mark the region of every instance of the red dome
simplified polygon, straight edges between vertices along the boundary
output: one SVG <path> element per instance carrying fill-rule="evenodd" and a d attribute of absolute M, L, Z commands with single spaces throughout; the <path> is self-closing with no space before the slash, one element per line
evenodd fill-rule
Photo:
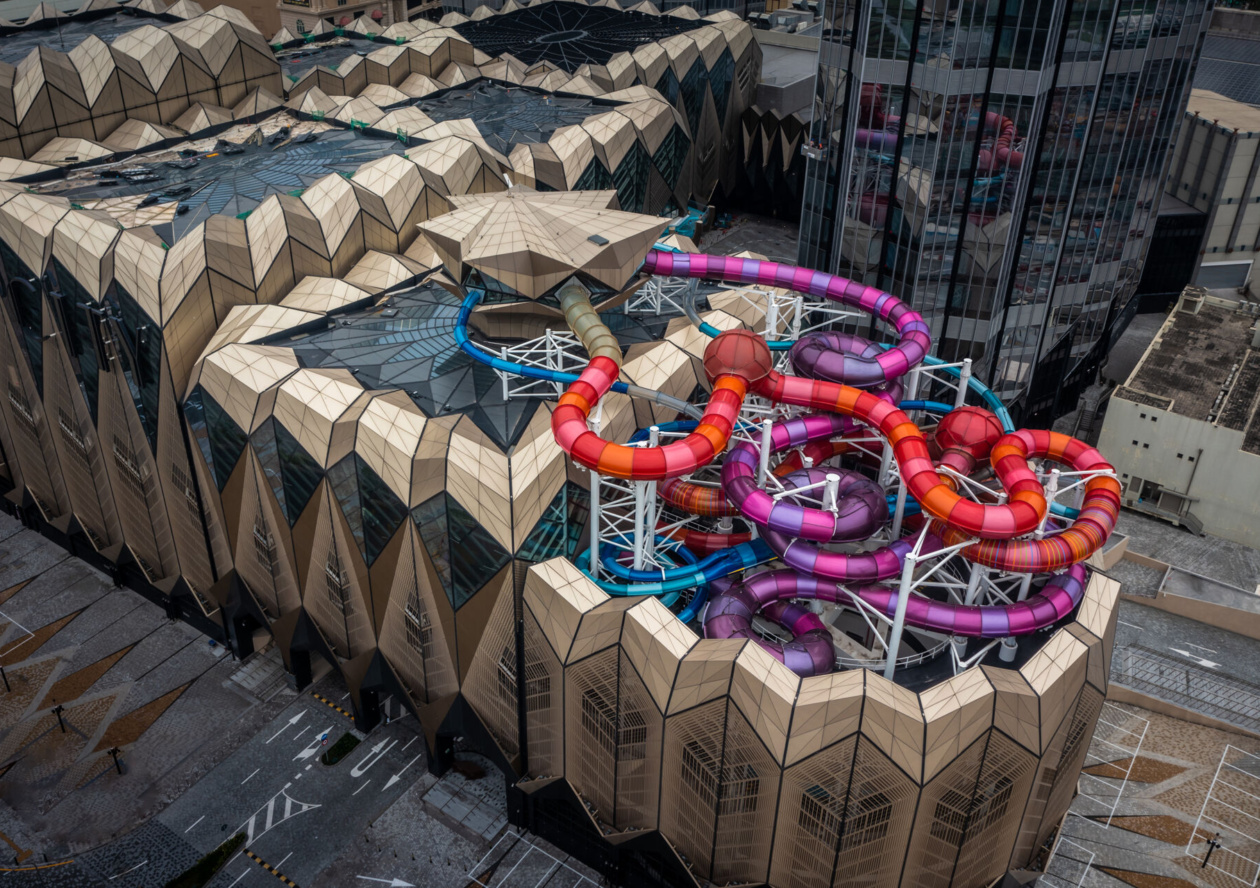
<path fill-rule="evenodd" d="M 992 412 L 976 406 L 965 406 L 954 410 L 942 418 L 935 433 L 935 442 L 944 451 L 954 451 L 966 453 L 978 461 L 985 458 L 1004 433 L 1001 423 Z"/>
<path fill-rule="evenodd" d="M 370 14 L 372 19 L 376 21 L 382 20 L 385 14 L 379 9 L 375 9 Z"/>
<path fill-rule="evenodd" d="M 343 27 L 351 23 L 352 19 L 348 16 L 343 16 L 339 22 L 339 26 Z"/>
<path fill-rule="evenodd" d="M 737 375 L 752 383 L 765 377 L 773 367 L 773 360 L 770 350 L 761 336 L 750 331 L 740 329 L 721 333 L 706 348 L 703 362 L 706 374 L 711 383 L 723 374 Z"/>

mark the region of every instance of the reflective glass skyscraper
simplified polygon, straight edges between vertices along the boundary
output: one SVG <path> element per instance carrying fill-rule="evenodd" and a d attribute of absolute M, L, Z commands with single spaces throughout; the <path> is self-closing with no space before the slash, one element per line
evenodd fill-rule
<path fill-rule="evenodd" d="M 1212 0 L 829 0 L 826 7 L 807 166 L 799 261 L 806 266 L 837 272 L 906 297 L 930 320 L 941 357 L 974 360 L 974 372 L 1026 412 L 1071 408 L 1070 400 L 1123 325 L 1146 255 L 1169 158 L 1212 7 Z"/>

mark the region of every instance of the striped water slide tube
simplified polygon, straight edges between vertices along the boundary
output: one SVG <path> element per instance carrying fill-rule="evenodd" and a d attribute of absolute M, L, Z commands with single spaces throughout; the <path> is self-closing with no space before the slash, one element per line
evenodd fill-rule
<path fill-rule="evenodd" d="M 758 486 L 759 444 L 742 441 L 728 453 L 722 467 L 722 486 L 729 501 L 739 509 L 742 515 L 761 529 L 764 540 L 788 566 L 802 572 L 840 581 L 873 583 L 899 575 L 907 554 L 915 547 L 914 537 L 897 541 L 869 552 L 842 553 L 825 550 L 822 543 L 867 538 L 888 519 L 888 504 L 882 490 L 867 480 L 878 496 L 859 499 L 853 506 L 842 500 L 844 519 L 828 510 L 804 506 L 785 498 L 777 500 Z M 804 446 L 814 441 L 827 440 L 853 426 L 846 417 L 826 413 L 799 417 L 775 424 L 771 429 L 771 453 Z M 940 546 L 935 535 L 929 535 L 924 550 L 933 551 Z"/>
<path fill-rule="evenodd" d="M 756 383 L 755 392 L 772 400 L 851 417 L 879 431 L 891 444 L 904 484 L 926 513 L 946 524 L 954 540 L 978 537 L 983 541 L 963 551 L 966 556 L 987 566 L 1014 572 L 1031 573 L 1059 570 L 1086 559 L 1104 544 L 1118 517 L 1120 490 L 1112 468 L 1094 448 L 1068 436 L 1047 431 L 1021 431 L 1003 435 L 993 447 L 988 459 L 1008 499 L 1004 504 L 982 504 L 964 498 L 942 481 L 929 454 L 926 438 L 905 413 L 868 392 L 828 382 L 783 376 L 772 371 Z M 1084 485 L 1084 506 L 1068 528 L 1046 539 L 1013 541 L 1037 531 L 1048 509 L 1043 487 L 1027 461 L 1040 457 L 1067 465 L 1076 472 L 1099 472 Z"/>
<path fill-rule="evenodd" d="M 713 594 L 704 615 L 704 635 L 709 638 L 745 638 L 753 640 L 799 675 L 810 676 L 834 670 L 834 651 L 830 634 L 817 614 L 791 599 L 813 599 L 852 605 L 855 597 L 891 618 L 897 610 L 899 592 L 884 585 L 852 586 L 802 575 L 788 568 L 761 573 Z M 914 628 L 964 637 L 999 638 L 1029 634 L 1068 615 L 1082 599 L 1088 574 L 1084 567 L 1078 564 L 1053 577 L 1024 601 L 1002 606 L 952 604 L 912 595 L 907 604 L 905 624 Z M 752 630 L 752 617 L 758 613 L 786 628 L 795 638 L 786 644 L 768 640 Z"/>
<path fill-rule="evenodd" d="M 680 277 L 704 278 L 786 289 L 837 302 L 863 311 L 893 326 L 899 335 L 898 344 L 875 355 L 845 355 L 847 371 L 852 374 L 847 384 L 863 387 L 888 384 L 898 379 L 924 359 L 931 347 L 930 329 L 921 316 L 898 298 L 875 288 L 831 274 L 769 261 L 694 253 L 665 253 L 652 250 L 645 259 L 644 270 L 651 274 Z"/>
<path fill-rule="evenodd" d="M 1119 515 L 1121 489 L 1113 468 L 1096 449 L 1075 438 L 1047 430 L 1021 430 L 1003 437 L 998 446 L 1008 450 L 1001 456 L 996 446 L 991 459 L 996 467 L 998 458 L 1025 462 L 1030 459 L 1048 459 L 1079 473 L 1096 473 L 1084 483 L 1082 506 L 1072 521 L 1065 528 L 1043 539 L 1006 540 L 983 540 L 962 550 L 963 556 L 973 562 L 1001 570 L 1025 573 L 1055 571 L 1084 561 L 1103 546 L 1115 528 Z M 948 545 L 964 542 L 969 536 L 950 526 L 941 534 Z"/>

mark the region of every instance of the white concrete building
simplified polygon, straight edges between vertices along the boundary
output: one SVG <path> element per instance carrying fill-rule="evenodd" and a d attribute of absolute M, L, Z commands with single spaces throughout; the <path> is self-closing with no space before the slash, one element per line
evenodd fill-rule
<path fill-rule="evenodd" d="M 1207 215 L 1206 230 L 1200 250 L 1200 261 L 1192 282 L 1207 288 L 1257 289 L 1256 259 L 1260 251 L 1260 109 L 1202 89 L 1193 89 L 1173 155 L 1166 192 Z"/>
<path fill-rule="evenodd" d="M 1121 473 L 1125 506 L 1204 532 L 1251 546 L 1260 546 L 1260 377 L 1260 304 L 1227 297 L 1229 290 L 1213 294 L 1194 286 L 1188 287 L 1125 385 L 1118 387 L 1111 397 L 1098 446 Z"/>

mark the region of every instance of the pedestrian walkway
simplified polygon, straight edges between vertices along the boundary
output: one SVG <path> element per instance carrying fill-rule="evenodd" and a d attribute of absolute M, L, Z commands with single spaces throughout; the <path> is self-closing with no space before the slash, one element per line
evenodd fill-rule
<path fill-rule="evenodd" d="M 1199 822 L 1225 750 L 1232 745 L 1241 754 L 1260 755 L 1260 740 L 1192 724 L 1127 705 L 1112 706 L 1119 717 L 1129 713 L 1135 727 L 1143 720 L 1149 720 L 1139 755 L 1132 760 L 1098 761 L 1085 770 L 1092 783 L 1107 782 L 1125 786 L 1118 800 L 1100 792 L 1078 795 L 1063 826 L 1061 844 L 1049 868 L 1038 884 L 1050 888 L 1245 888 L 1246 883 L 1218 868 L 1201 866 L 1217 827 L 1205 828 Z M 1253 808 L 1246 815 L 1260 817 L 1260 800 L 1245 803 Z M 1107 752 L 1091 746 L 1091 761 L 1105 758 Z"/>

